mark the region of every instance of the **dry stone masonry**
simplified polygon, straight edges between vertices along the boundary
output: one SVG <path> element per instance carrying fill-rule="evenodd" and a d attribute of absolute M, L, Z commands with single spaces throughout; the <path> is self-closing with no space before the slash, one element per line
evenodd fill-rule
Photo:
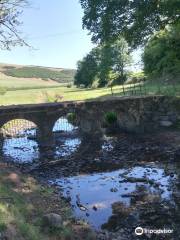
<path fill-rule="evenodd" d="M 24 105 L 0 106 L 0 128 L 2 128 L 4 124 L 14 119 L 25 119 L 31 121 L 36 124 L 38 131 L 37 130 L 38 141 L 40 145 L 49 145 L 53 144 L 53 134 L 52 130 L 55 123 L 60 117 L 67 116 L 68 113 L 75 113 L 77 123 L 81 132 L 82 133 L 89 136 L 100 135 L 104 132 L 104 117 L 107 112 L 115 112 L 117 115 L 117 125 L 119 131 L 123 131 L 141 133 L 149 131 L 157 130 L 157 129 L 170 127 L 177 124 L 180 119 L 180 99 L 171 97 L 159 96 L 142 96 L 140 97 L 134 97 L 114 98 L 101 101 L 68 102 L 58 103 L 52 103 L 28 105 Z"/>

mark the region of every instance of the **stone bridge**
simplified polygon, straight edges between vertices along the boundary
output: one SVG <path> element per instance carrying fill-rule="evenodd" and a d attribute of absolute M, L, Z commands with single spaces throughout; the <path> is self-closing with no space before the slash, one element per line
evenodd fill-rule
<path fill-rule="evenodd" d="M 180 117 L 180 100 L 174 98 L 162 96 L 144 96 L 139 97 L 130 97 L 118 98 L 118 97 L 110 99 L 98 101 L 74 102 L 53 103 L 25 105 L 0 106 L 0 128 L 9 121 L 15 119 L 23 119 L 31 121 L 37 125 L 38 131 L 38 140 L 40 145 L 49 145 L 53 143 L 53 134 L 52 130 L 55 123 L 59 118 L 67 115 L 67 113 L 75 113 L 80 131 L 84 134 L 89 136 L 100 135 L 103 133 L 104 129 L 103 125 L 104 121 L 104 117 L 107 112 L 115 112 L 117 116 L 117 125 L 119 130 L 122 131 L 135 132 L 142 133 L 146 131 L 151 131 L 161 127 L 168 127 L 177 122 Z"/>

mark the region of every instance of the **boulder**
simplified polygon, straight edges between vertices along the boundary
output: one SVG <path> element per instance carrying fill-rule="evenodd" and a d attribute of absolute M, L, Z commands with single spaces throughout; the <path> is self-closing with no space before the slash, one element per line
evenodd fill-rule
<path fill-rule="evenodd" d="M 62 227 L 63 223 L 62 217 L 59 215 L 55 213 L 50 213 L 43 216 L 43 222 L 44 226 L 49 227 L 58 227 L 56 228 Z"/>

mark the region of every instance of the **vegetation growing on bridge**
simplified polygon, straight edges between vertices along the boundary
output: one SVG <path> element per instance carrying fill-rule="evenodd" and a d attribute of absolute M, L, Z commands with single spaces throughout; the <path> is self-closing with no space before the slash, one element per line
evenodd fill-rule
<path fill-rule="evenodd" d="M 116 121 L 117 123 L 117 114 L 114 112 L 107 112 L 105 115 L 105 119 L 106 123 L 111 124 L 115 123 Z"/>

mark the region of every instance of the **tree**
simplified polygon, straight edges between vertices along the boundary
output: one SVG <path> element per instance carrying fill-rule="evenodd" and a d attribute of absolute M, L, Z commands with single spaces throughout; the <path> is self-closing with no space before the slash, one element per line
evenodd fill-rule
<path fill-rule="evenodd" d="M 116 78 L 116 83 L 123 83 L 125 79 L 126 73 L 126 68 L 130 62 L 131 58 L 128 49 L 128 45 L 124 38 L 120 38 L 113 43 L 107 43 L 94 48 L 83 60 L 78 63 L 78 67 L 77 72 L 75 78 L 75 84 L 78 85 L 82 84 L 86 87 L 92 85 L 95 80 L 98 80 L 98 86 L 103 87 L 109 84 L 109 82 L 113 82 Z"/>
<path fill-rule="evenodd" d="M 180 24 L 178 24 L 174 26 L 168 26 L 163 30 L 160 31 L 153 36 L 149 41 L 145 48 L 143 56 L 144 66 L 144 70 L 146 74 L 155 76 L 176 75 L 180 75 Z"/>
<path fill-rule="evenodd" d="M 9 50 L 12 46 L 19 45 L 28 45 L 21 37 L 18 28 L 21 23 L 18 19 L 23 9 L 24 8 L 28 6 L 28 2 L 25 0 L 0 0 L 0 48 L 3 49 L 7 49 Z"/>
<path fill-rule="evenodd" d="M 76 72 L 74 84 L 78 86 L 83 85 L 86 87 L 91 86 L 98 72 L 98 61 L 99 53 L 98 48 L 94 48 L 91 52 L 84 57 L 83 60 L 78 62 L 77 72 Z"/>
<path fill-rule="evenodd" d="M 114 71 L 118 76 L 116 83 L 121 83 L 121 84 L 125 81 L 126 77 L 126 70 L 127 66 L 131 63 L 132 59 L 130 54 L 129 53 L 128 43 L 127 43 L 125 39 L 121 37 L 117 40 L 115 42 L 112 46 L 113 64 Z"/>
<path fill-rule="evenodd" d="M 92 41 L 100 43 L 112 41 L 118 38 L 120 34 L 126 39 L 131 46 L 136 47 L 146 42 L 149 36 L 155 31 L 159 30 L 164 29 L 167 24 L 174 24 L 180 21 L 180 0 L 80 0 L 81 5 L 84 10 L 83 27 L 89 30 L 92 34 Z"/>
<path fill-rule="evenodd" d="M 109 74 L 111 71 L 113 67 L 113 59 L 112 46 L 109 44 L 103 44 L 105 45 L 101 46 L 100 57 L 99 72 L 98 76 L 99 80 L 99 87 L 103 87 L 107 85 L 109 80 Z"/>

